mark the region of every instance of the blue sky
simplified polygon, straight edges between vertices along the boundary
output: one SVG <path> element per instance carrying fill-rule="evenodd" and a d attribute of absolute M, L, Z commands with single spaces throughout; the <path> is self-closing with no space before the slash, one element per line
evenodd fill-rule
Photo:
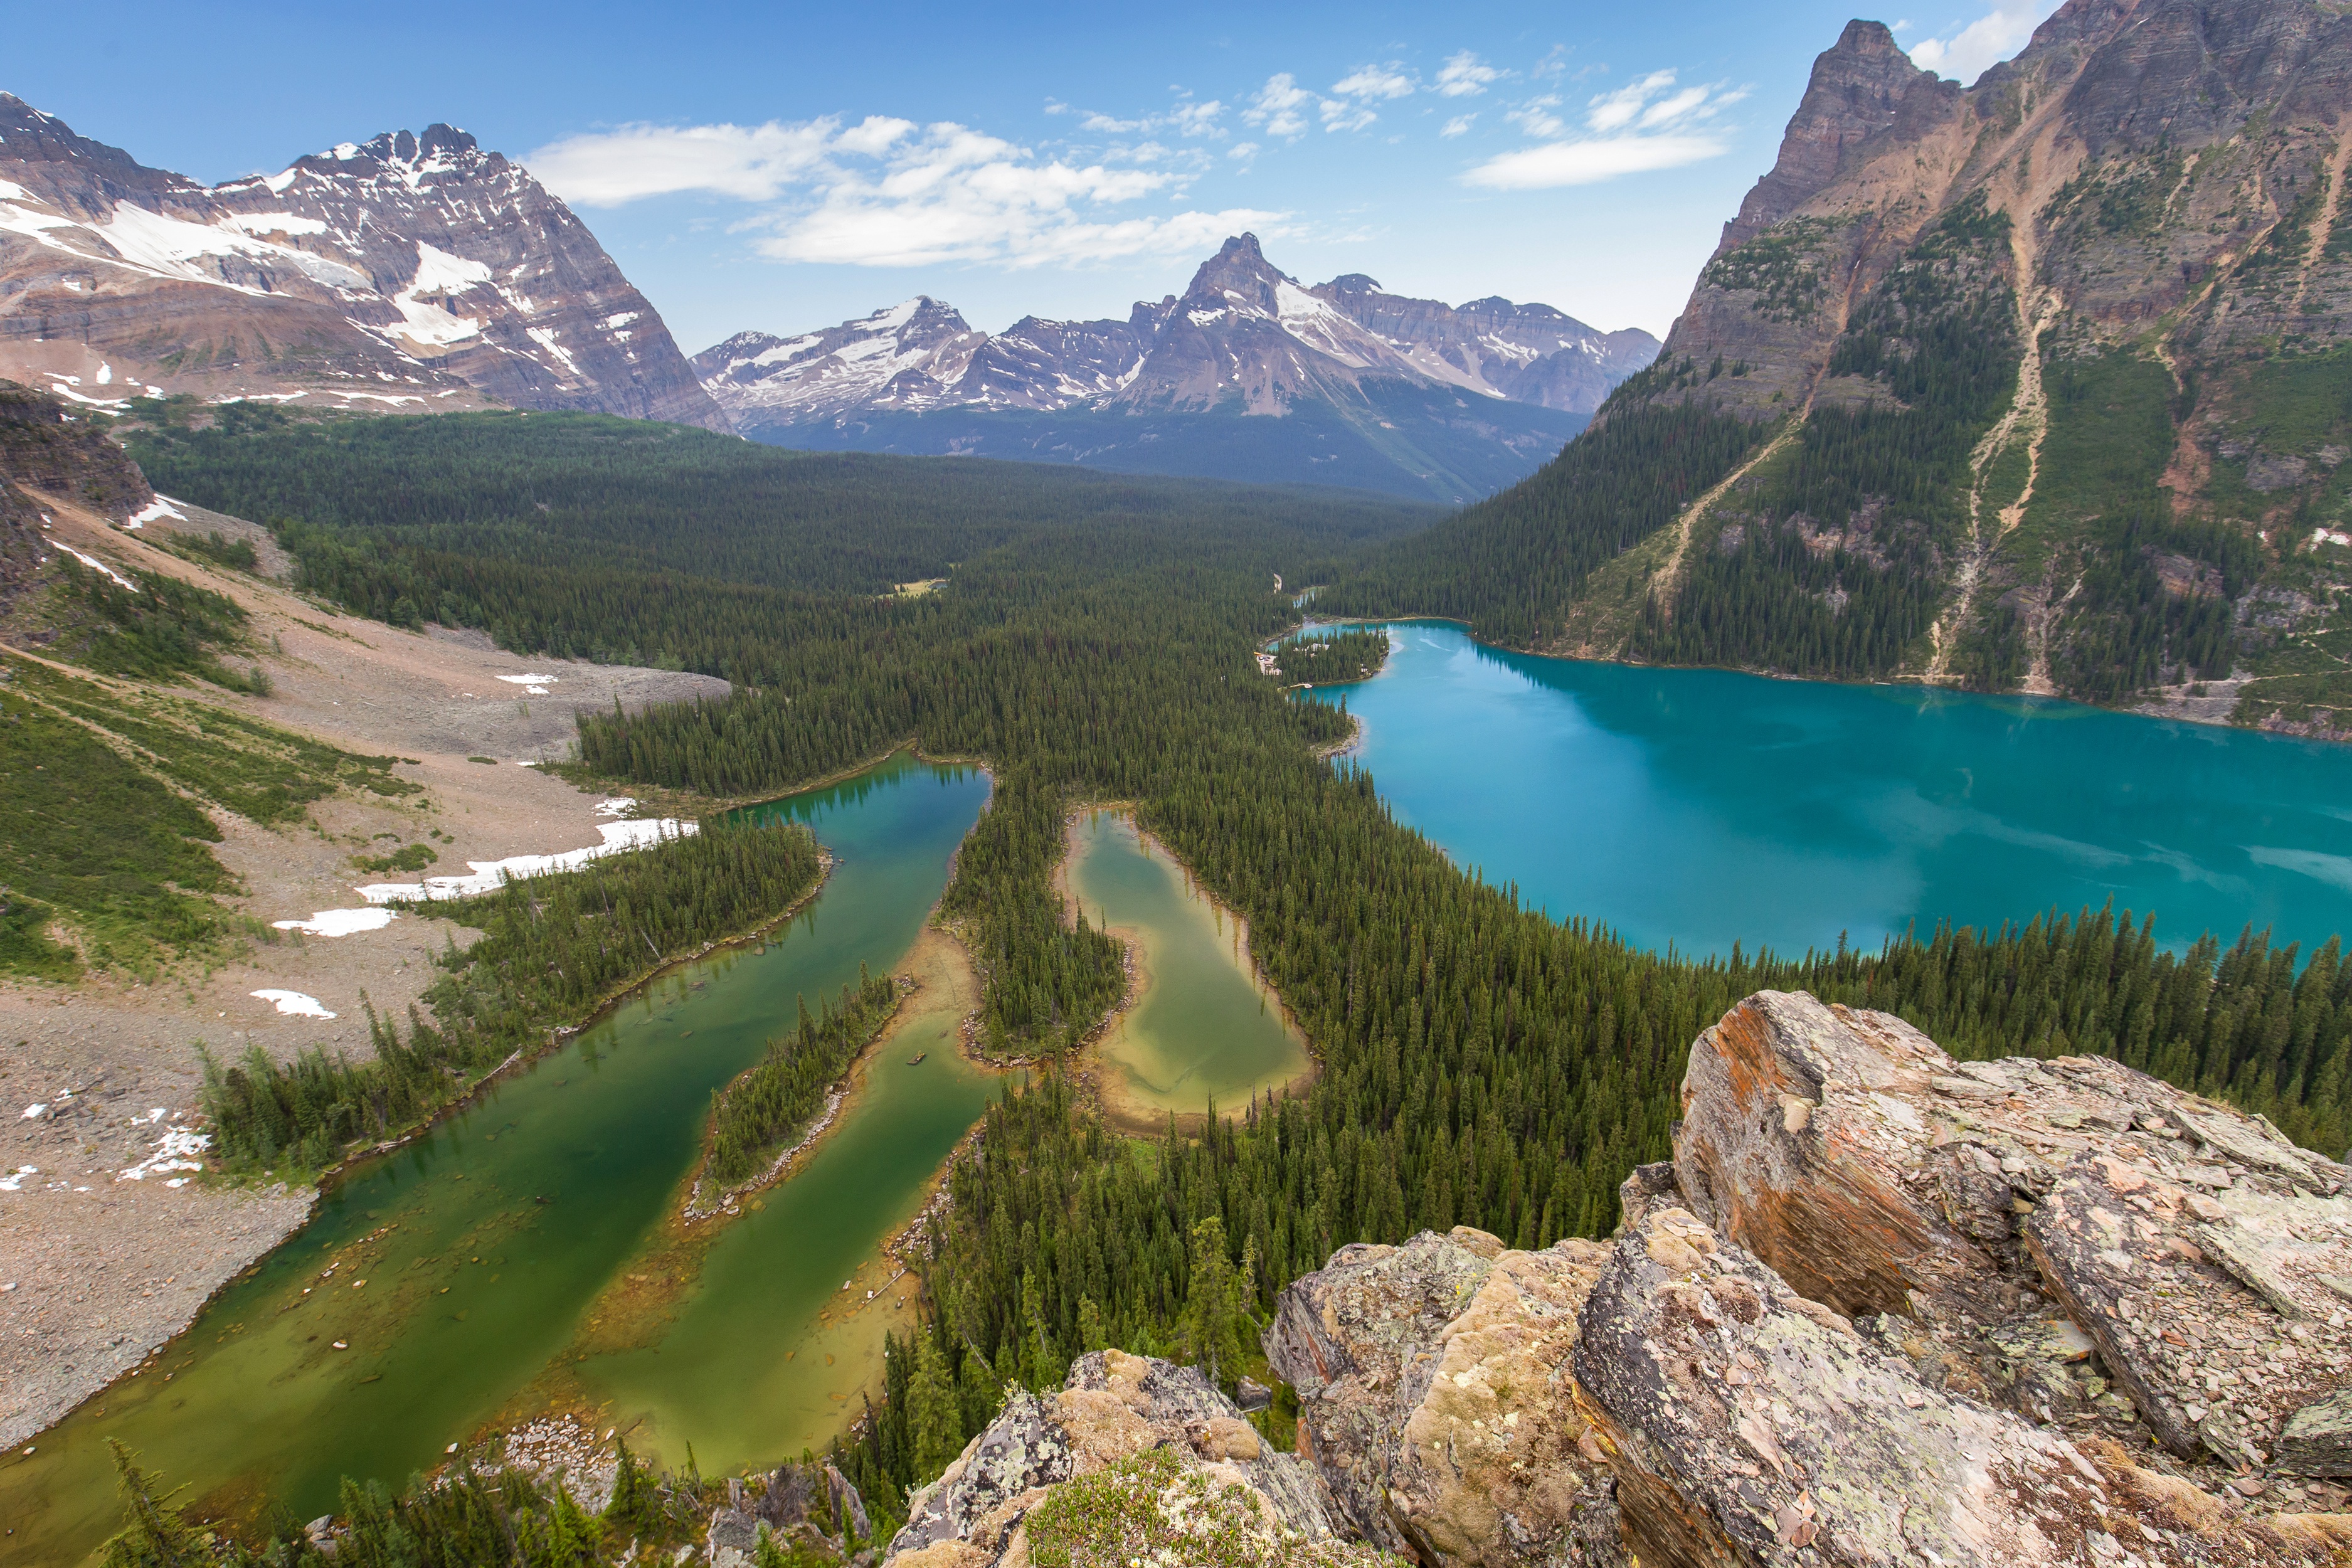
<path fill-rule="evenodd" d="M 281 167 L 296 155 L 383 131 L 446 120 L 530 165 L 586 220 L 691 353 L 744 327 L 785 331 L 830 323 L 927 292 L 992 331 L 1024 314 L 1124 317 L 1132 300 L 1177 291 L 1226 231 L 1254 227 L 1276 266 L 1310 282 L 1357 270 L 1398 291 L 1458 301 L 1492 294 L 1549 302 L 1601 328 L 1668 326 L 1725 220 L 1771 158 L 1811 65 L 1854 12 L 1851 3 L 1196 5 L 1179 8 L 1066 5 L 489 5 L 454 9 L 131 4 L 57 4 L 12 16 L 4 88 L 143 161 L 211 181 Z M 1903 0 L 1916 9 L 1879 16 L 1921 62 L 1963 80 L 2017 48 L 2055 0 Z"/>

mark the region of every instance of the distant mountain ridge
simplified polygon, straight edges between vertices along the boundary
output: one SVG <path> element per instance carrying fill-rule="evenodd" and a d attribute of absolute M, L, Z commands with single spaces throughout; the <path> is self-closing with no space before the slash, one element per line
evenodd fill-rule
<path fill-rule="evenodd" d="M 388 133 L 299 159 L 279 173 L 206 186 L 87 138 L 14 96 L 0 93 L 0 373 L 87 404 L 111 405 L 145 391 L 417 411 L 497 403 L 520 408 L 597 411 L 727 429 L 730 422 L 699 385 L 658 315 L 579 220 L 523 168 L 446 124 Z"/>
<path fill-rule="evenodd" d="M 953 308 L 923 295 L 863 319 L 793 337 L 741 332 L 693 357 L 694 372 L 747 436 L 781 445 L 1019 456 L 1176 472 L 1211 472 L 1220 445 L 1248 467 L 1229 478 L 1331 479 L 1343 469 L 1354 483 L 1465 500 L 1522 476 L 1551 455 L 1617 384 L 1654 359 L 1658 341 L 1637 329 L 1606 334 L 1549 307 L 1488 298 L 1461 307 L 1389 294 L 1360 272 L 1308 289 L 1267 263 L 1256 237 L 1233 237 L 1179 295 L 1137 304 L 1127 321 L 1067 321 L 1028 316 L 995 336 L 973 330 Z M 1240 429 L 1231 419 L 1302 415 L 1295 433 Z"/>

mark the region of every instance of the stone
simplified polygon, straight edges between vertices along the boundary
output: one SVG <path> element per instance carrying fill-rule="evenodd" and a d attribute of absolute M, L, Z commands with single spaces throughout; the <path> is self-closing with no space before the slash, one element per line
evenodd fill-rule
<path fill-rule="evenodd" d="M 2274 1468 L 2287 1474 L 2326 1478 L 2352 1476 L 2352 1389 L 2341 1389 L 2328 1397 L 2301 1408 L 2284 1425 L 2274 1458 Z"/>
<path fill-rule="evenodd" d="M 2316 1197 L 2297 1189 L 2278 1160 L 2234 1169 L 2232 1185 L 2200 1205 L 2163 1173 L 2150 1151 L 2129 1155 L 2084 1153 L 2070 1163 L 2024 1227 L 2028 1248 L 2053 1294 L 2097 1343 L 2101 1358 L 2164 1447 L 2187 1459 L 2207 1452 L 2237 1465 L 2261 1464 L 2295 1412 L 2336 1390 L 2352 1362 L 2352 1325 L 2322 1276 L 2352 1266 L 2352 1196 Z M 2320 1180 L 2330 1163 L 2313 1154 L 2295 1167 L 2300 1174 Z M 2210 1114 L 2197 1124 L 2221 1126 Z"/>
<path fill-rule="evenodd" d="M 1218 1496 L 1247 1508 L 1267 1531 L 1302 1542 L 1329 1541 L 1334 1533 L 1321 1488 L 1308 1465 L 1264 1444 L 1238 1409 L 1196 1370 L 1113 1350 L 1088 1353 L 1073 1363 L 1064 1388 L 1047 1399 L 1016 1389 L 999 1415 L 936 1480 L 909 1498 L 908 1521 L 893 1539 L 884 1561 L 906 1568 L 974 1568 L 1026 1563 L 1022 1521 L 1058 1486 L 1158 1449 L 1176 1455 L 1182 1471 Z"/>
<path fill-rule="evenodd" d="M 1272 1391 L 1253 1378 L 1243 1376 L 1237 1380 L 1235 1404 L 1245 1413 L 1255 1413 L 1270 1408 L 1272 1402 Z"/>
<path fill-rule="evenodd" d="M 2134 1466 L 2121 1447 L 2096 1438 L 2084 1443 L 1924 1382 L 1914 1366 L 1801 1298 L 1761 1260 L 1685 1210 L 1662 1206 L 1620 1235 L 1585 1303 L 1574 1357 L 1575 1386 L 1602 1456 L 1614 1472 L 1627 1545 L 1642 1564 L 1839 1564 L 1845 1568 L 1934 1563 L 1951 1568 L 2138 1562 L 2199 1565 L 2322 1564 L 2352 1547 L 2352 1520 L 2260 1519 L 2242 1505 Z"/>
<path fill-rule="evenodd" d="M 1617 1564 L 1624 1562 L 1606 1471 L 1582 1451 L 1586 1424 L 1576 1415 L 1568 1363 L 1584 1296 L 1606 1249 L 1573 1239 L 1540 1252 L 1513 1251 L 1485 1233 L 1460 1226 L 1444 1237 L 1424 1231 L 1400 1247 L 1350 1247 L 1283 1291 L 1264 1342 L 1270 1364 L 1298 1394 L 1301 1455 L 1312 1458 L 1341 1518 L 1367 1542 L 1423 1561 L 1496 1565 L 1528 1561 Z"/>
<path fill-rule="evenodd" d="M 2248 462 L 2246 475 L 2247 488 L 2258 493 L 2267 493 L 2292 487 L 2302 482 L 2310 466 L 2305 458 L 2257 452 Z"/>

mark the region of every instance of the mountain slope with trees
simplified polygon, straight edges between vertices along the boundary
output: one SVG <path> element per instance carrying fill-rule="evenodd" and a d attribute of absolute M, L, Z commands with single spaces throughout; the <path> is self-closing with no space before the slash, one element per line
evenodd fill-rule
<path fill-rule="evenodd" d="M 1541 474 L 1429 535 L 1378 553 L 1321 602 L 1340 614 L 1452 614 L 1491 638 L 1537 650 L 2072 696 L 2352 733 L 2352 676 L 2339 607 L 2352 563 L 2352 205 L 2343 186 L 2352 151 L 2352 19 L 2310 0 L 2068 0 L 2020 55 L 1964 89 L 1913 65 L 1879 23 L 1856 21 L 1818 61 L 1775 163 L 1728 225 L 1655 365 L 1619 387 L 1586 435 Z M 1650 435 L 1670 410 L 1717 432 L 1699 458 Z M 1578 449 L 1613 440 L 1656 447 L 1632 475 Z M 1667 498 L 1631 513 L 1601 491 L 1647 483 Z"/>

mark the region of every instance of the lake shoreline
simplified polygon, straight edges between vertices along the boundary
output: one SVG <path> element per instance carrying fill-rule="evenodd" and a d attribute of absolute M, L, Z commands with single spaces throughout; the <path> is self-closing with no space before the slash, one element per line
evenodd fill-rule
<path fill-rule="evenodd" d="M 1146 855 L 1160 858 L 1181 873 L 1188 893 L 1208 906 L 1214 921 L 1229 923 L 1247 976 L 1259 996 L 1273 1003 L 1284 1030 L 1298 1042 L 1307 1061 L 1303 1071 L 1261 1092 L 1294 1098 L 1303 1095 L 1318 1079 L 1323 1066 L 1311 1038 L 1254 955 L 1248 920 L 1219 898 L 1166 843 L 1139 823 L 1139 805 L 1132 802 L 1104 802 L 1076 807 L 1065 818 L 1063 854 L 1056 866 L 1052 883 L 1066 903 L 1066 923 L 1074 925 L 1080 908 L 1073 882 L 1083 826 L 1103 814 L 1125 818 Z M 1172 1119 L 1181 1133 L 1197 1136 L 1207 1125 L 1205 1111 L 1175 1111 L 1134 1101 L 1120 1088 L 1121 1075 L 1103 1055 L 1103 1047 L 1149 994 L 1152 977 L 1140 929 L 1113 924 L 1106 931 L 1119 937 L 1126 950 L 1127 986 L 1118 1002 L 1073 1047 L 1070 1058 L 1080 1066 L 1077 1076 L 1108 1123 L 1129 1136 L 1154 1137 L 1165 1131 Z M 1247 1101 L 1221 1110 L 1221 1120 L 1232 1121 L 1247 1113 Z"/>
<path fill-rule="evenodd" d="M 1980 690 L 1918 676 L 1868 679 L 1823 679 L 1767 668 L 1719 664 L 1665 664 L 1588 652 L 1565 652 L 1556 647 L 1523 647 L 1475 637 L 1466 619 L 1435 615 L 1352 616 L 1309 615 L 1286 637 L 1307 626 L 1356 626 L 1442 625 L 1458 627 L 1477 648 L 1553 661 L 1650 670 L 1717 671 L 1793 684 L 1865 689 L 1912 689 L 1992 700 L 2063 705 L 2185 724 L 2310 741 L 2332 746 L 2352 744 L 2352 732 L 2273 721 L 2241 725 L 2227 711 L 2215 716 L 2197 705 L 2210 701 L 2187 696 L 2189 683 L 2158 689 L 2179 696 L 2125 704 L 2093 703 L 2054 693 Z M 2235 675 L 2203 684 L 2227 684 L 2241 680 Z M 1333 686 L 1362 685 L 1363 681 L 1328 683 Z"/>

